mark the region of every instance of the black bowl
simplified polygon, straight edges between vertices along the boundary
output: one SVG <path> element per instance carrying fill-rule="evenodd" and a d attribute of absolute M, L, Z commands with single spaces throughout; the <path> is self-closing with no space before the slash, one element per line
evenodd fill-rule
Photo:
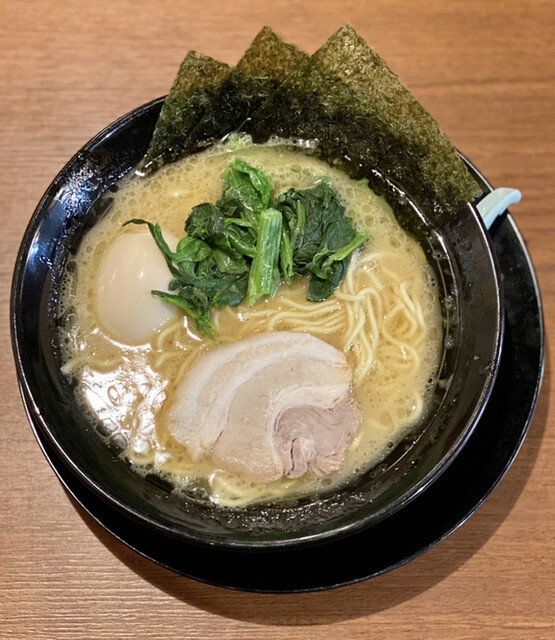
<path fill-rule="evenodd" d="M 141 475 L 99 436 L 96 425 L 85 417 L 81 397 L 61 373 L 56 328 L 56 308 L 61 273 L 68 256 L 75 251 L 84 232 L 104 214 L 110 203 L 110 188 L 139 162 L 145 151 L 162 104 L 162 98 L 135 110 L 106 128 L 74 156 L 54 180 L 40 202 L 25 233 L 16 262 L 11 299 L 12 339 L 22 398 L 34 423 L 64 464 L 87 486 L 114 508 L 156 530 L 190 542 L 234 548 L 260 549 L 291 547 L 325 541 L 372 525 L 403 507 L 439 477 L 464 446 L 485 407 L 495 379 L 501 351 L 504 313 L 497 266 L 490 239 L 474 206 L 462 207 L 456 220 L 439 228 L 432 228 L 416 207 L 412 214 L 418 218 L 417 229 L 426 229 L 421 242 L 442 287 L 445 340 L 441 378 L 425 421 L 379 465 L 360 477 L 355 483 L 331 494 L 282 505 L 256 505 L 242 509 L 216 507 L 181 496 L 157 475 Z"/>

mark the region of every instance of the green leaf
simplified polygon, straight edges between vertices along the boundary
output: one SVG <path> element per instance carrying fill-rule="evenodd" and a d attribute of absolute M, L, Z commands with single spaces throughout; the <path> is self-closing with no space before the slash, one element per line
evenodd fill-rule
<path fill-rule="evenodd" d="M 251 166 L 236 156 L 231 162 L 227 170 L 222 175 L 222 179 L 230 186 L 224 191 L 223 199 L 227 200 L 231 198 L 250 212 L 259 212 L 268 207 L 271 193 L 271 188 L 267 176 L 261 171 Z M 229 204 L 225 201 L 223 206 L 229 208 Z M 252 218 L 245 218 L 252 222 Z"/>
<path fill-rule="evenodd" d="M 221 212 L 212 203 L 204 203 L 193 207 L 185 223 L 185 230 L 188 235 L 205 241 L 213 245 L 227 244 L 224 227 L 224 218 Z"/>
<path fill-rule="evenodd" d="M 272 296 L 275 292 L 279 279 L 278 261 L 280 253 L 280 246 L 282 227 L 282 213 L 275 209 L 267 209 L 261 213 L 256 249 L 256 254 L 253 260 L 249 276 L 247 295 L 247 301 L 250 306 L 262 296 Z"/>
<path fill-rule="evenodd" d="M 343 247 L 334 253 L 327 257 L 325 263 L 330 263 L 334 261 L 341 261 L 348 256 L 357 248 L 367 241 L 368 237 L 368 234 L 357 233 L 355 237 L 349 244 Z"/>
<path fill-rule="evenodd" d="M 195 263 L 210 257 L 212 251 L 209 245 L 202 240 L 190 236 L 186 236 L 180 240 L 172 259 L 177 263 L 181 264 L 190 262 Z"/>
<path fill-rule="evenodd" d="M 125 222 L 122 226 L 127 226 L 128 224 L 145 225 L 147 226 L 157 245 L 161 251 L 165 259 L 170 272 L 175 276 L 179 276 L 180 272 L 174 265 L 173 262 L 175 256 L 174 252 L 172 252 L 164 238 L 160 227 L 158 223 L 154 224 L 142 219 L 132 219 Z"/>
<path fill-rule="evenodd" d="M 240 228 L 228 227 L 226 232 L 231 246 L 243 255 L 252 259 L 256 254 L 256 238 L 253 238 L 252 234 L 245 230 Z"/>
<path fill-rule="evenodd" d="M 179 295 L 171 294 L 157 290 L 152 290 L 151 293 L 157 296 L 166 302 L 183 309 L 188 315 L 194 319 L 197 327 L 201 332 L 207 334 L 211 339 L 215 339 L 214 334 L 217 328 L 209 321 L 209 303 L 205 294 L 194 287 L 181 288 Z"/>
<path fill-rule="evenodd" d="M 347 270 L 348 266 L 348 260 L 346 259 L 342 261 L 334 263 L 330 274 L 327 278 L 322 279 L 314 275 L 311 276 L 307 292 L 307 300 L 315 302 L 319 302 L 327 299 L 333 292 L 336 289 Z"/>
<path fill-rule="evenodd" d="M 248 274 L 233 276 L 225 276 L 220 280 L 218 288 L 209 299 L 214 306 L 219 307 L 227 304 L 232 307 L 236 307 L 245 297 L 248 285 Z"/>
<path fill-rule="evenodd" d="M 283 276 L 288 284 L 290 283 L 294 273 L 293 264 L 293 255 L 290 238 L 282 224 L 281 234 L 280 251 L 280 269 Z"/>
<path fill-rule="evenodd" d="M 217 247 L 213 249 L 213 254 L 217 267 L 221 273 L 230 274 L 240 274 L 248 271 L 248 267 L 240 252 L 231 247 L 228 249 L 222 249 Z"/>
<path fill-rule="evenodd" d="M 357 234 L 351 219 L 345 214 L 345 210 L 336 193 L 327 180 L 321 180 L 315 187 L 300 191 L 292 189 L 278 197 L 277 207 L 283 214 L 284 224 L 290 235 L 292 251 L 293 273 L 314 275 L 307 295 L 308 299 L 319 300 L 329 297 L 338 284 L 348 265 L 348 260 L 341 269 L 336 265 L 345 259 L 368 238 L 365 234 Z M 282 267 L 283 276 L 288 276 Z"/>

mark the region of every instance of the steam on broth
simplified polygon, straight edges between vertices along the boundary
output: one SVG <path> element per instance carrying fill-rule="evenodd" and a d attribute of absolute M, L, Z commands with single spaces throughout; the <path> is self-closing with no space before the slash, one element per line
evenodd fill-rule
<path fill-rule="evenodd" d="M 441 348 L 442 333 L 437 284 L 420 246 L 401 229 L 384 199 L 375 195 L 364 182 L 354 181 L 336 169 L 290 145 L 276 143 L 263 145 L 219 146 L 167 166 L 148 178 L 133 177 L 122 182 L 109 212 L 87 234 L 66 272 L 59 309 L 63 322 L 64 371 L 76 377 L 93 415 L 101 421 L 104 435 L 120 445 L 139 473 L 154 470 L 170 479 L 185 492 L 201 489 L 217 504 L 236 505 L 320 492 L 340 485 L 379 462 L 424 414 L 428 395 L 436 375 Z M 296 278 L 289 284 L 281 284 L 274 297 L 248 305 L 243 301 L 236 309 L 226 306 L 213 310 L 211 320 L 219 331 L 215 342 L 199 331 L 191 319 L 150 294 L 134 307 L 135 285 L 130 284 L 125 301 L 101 302 L 103 282 L 117 269 L 125 270 L 133 261 L 124 245 L 130 236 L 151 238 L 142 228 L 121 225 L 134 217 L 158 222 L 171 243 L 183 236 L 183 224 L 192 207 L 202 202 L 217 202 L 222 192 L 221 174 L 235 155 L 267 173 L 275 193 L 312 187 L 323 178 L 329 179 L 357 228 L 369 234 L 368 242 L 352 255 L 348 272 L 334 293 L 326 301 L 315 303 L 306 301 L 307 278 Z M 340 468 L 319 478 L 310 473 L 294 478 L 285 476 L 270 482 L 257 482 L 218 467 L 208 456 L 193 462 L 185 446 L 173 437 L 167 424 L 179 383 L 205 354 L 219 347 L 269 332 L 297 332 L 310 334 L 343 353 L 352 371 L 352 396 L 361 413 L 361 425 L 348 445 Z M 171 276 L 158 268 L 153 276 L 145 263 L 146 289 L 166 288 Z M 132 310 L 121 323 L 118 304 Z"/>

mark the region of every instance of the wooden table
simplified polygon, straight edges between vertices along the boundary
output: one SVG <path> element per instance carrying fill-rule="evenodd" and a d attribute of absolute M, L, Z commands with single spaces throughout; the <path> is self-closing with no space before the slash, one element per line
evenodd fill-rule
<path fill-rule="evenodd" d="M 0 430 L 0 639 L 5 640 L 184 638 L 314 638 L 539 639 L 554 638 L 555 420 L 548 353 L 543 389 L 530 432 L 513 467 L 485 505 L 451 537 L 417 560 L 376 580 L 327 592 L 299 595 L 257 595 L 233 592 L 182 578 L 136 555 L 109 535 L 67 496 L 37 446 L 20 401 L 10 346 L 8 315 L 10 283 L 17 247 L 37 201 L 66 160 L 102 127 L 138 105 L 166 93 L 182 56 L 192 48 L 234 64 L 260 27 L 269 23 L 282 36 L 311 52 L 342 24 L 350 21 L 387 61 L 439 121 L 452 141 L 485 173 L 494 186 L 519 187 L 524 200 L 512 210 L 534 260 L 543 294 L 548 340 L 553 338 L 555 235 L 552 213 L 555 200 L 555 3 L 548 0 L 461 0 L 287 1 L 107 1 L 1 0 L 0 133 L 1 297 L 2 311 L 0 386 L 2 390 L 2 426 Z"/>

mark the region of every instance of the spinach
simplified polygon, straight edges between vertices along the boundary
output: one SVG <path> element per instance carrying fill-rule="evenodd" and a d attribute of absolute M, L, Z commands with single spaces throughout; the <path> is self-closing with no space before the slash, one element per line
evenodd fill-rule
<path fill-rule="evenodd" d="M 215 326 L 210 321 L 210 306 L 208 298 L 202 291 L 193 287 L 182 287 L 178 295 L 156 290 L 152 290 L 152 294 L 156 295 L 164 301 L 179 307 L 185 311 L 189 316 L 193 318 L 199 331 L 207 334 L 210 338 L 214 339 Z"/>
<path fill-rule="evenodd" d="M 247 293 L 247 301 L 250 306 L 263 296 L 273 296 L 279 283 L 280 277 L 280 272 L 278 268 L 278 260 L 280 256 L 280 246 L 283 228 L 282 223 L 282 213 L 275 209 L 266 209 L 260 215 L 257 243 L 257 252 L 252 262 L 249 277 Z"/>
<path fill-rule="evenodd" d="M 333 292 L 346 272 L 348 267 L 348 260 L 335 263 L 325 278 L 321 278 L 313 274 L 310 279 L 307 291 L 307 300 L 314 302 L 319 302 L 328 298 Z"/>
<path fill-rule="evenodd" d="M 222 178 L 229 186 L 224 192 L 221 200 L 217 203 L 217 207 L 230 217 L 239 217 L 248 222 L 253 232 L 258 229 L 258 219 L 260 212 L 268 208 L 271 194 L 271 188 L 267 176 L 261 171 L 249 165 L 241 159 L 235 157 L 231 162 L 229 168 L 222 174 Z"/>
<path fill-rule="evenodd" d="M 335 191 L 327 181 L 323 180 L 313 188 L 302 191 L 290 190 L 278 198 L 277 207 L 282 213 L 291 242 L 292 258 L 292 272 L 296 275 L 311 275 L 306 299 L 313 301 L 320 301 L 328 298 L 337 286 L 347 269 L 350 253 L 368 239 L 366 235 L 357 232 L 350 218 L 345 215 L 345 208 L 340 202 Z"/>
<path fill-rule="evenodd" d="M 292 189 L 274 199 L 268 177 L 262 172 L 235 156 L 222 176 L 225 186 L 221 198 L 216 204 L 202 203 L 193 207 L 185 222 L 184 229 L 187 235 L 180 240 L 174 252 L 164 239 L 160 226 L 141 219 L 133 219 L 124 224 L 146 224 L 165 259 L 172 277 L 167 289 L 172 293 L 153 290 L 153 294 L 182 309 L 195 320 L 198 330 L 214 339 L 216 329 L 210 320 L 210 308 L 224 305 L 237 306 L 244 298 L 250 306 L 263 297 L 273 296 L 282 277 L 288 284 L 294 276 L 310 275 L 306 299 L 316 302 L 327 299 L 339 284 L 347 270 L 351 253 L 368 238 L 365 234 L 358 233 L 334 190 L 326 179 L 321 179 L 314 187 L 303 190 Z"/>
<path fill-rule="evenodd" d="M 140 219 L 132 219 L 124 224 L 146 224 L 164 257 L 173 277 L 168 286 L 169 290 L 176 293 L 168 293 L 155 290 L 150 292 L 167 302 L 179 307 L 195 320 L 197 328 L 214 339 L 215 328 L 210 321 L 210 306 L 218 307 L 224 305 L 236 306 L 245 298 L 248 281 L 248 267 L 243 258 L 232 250 L 227 255 L 225 249 L 220 249 L 217 245 L 189 235 L 182 238 L 178 244 L 175 253 L 171 250 L 164 239 L 159 225 Z M 203 236 L 214 242 L 215 237 L 206 232 Z"/>

